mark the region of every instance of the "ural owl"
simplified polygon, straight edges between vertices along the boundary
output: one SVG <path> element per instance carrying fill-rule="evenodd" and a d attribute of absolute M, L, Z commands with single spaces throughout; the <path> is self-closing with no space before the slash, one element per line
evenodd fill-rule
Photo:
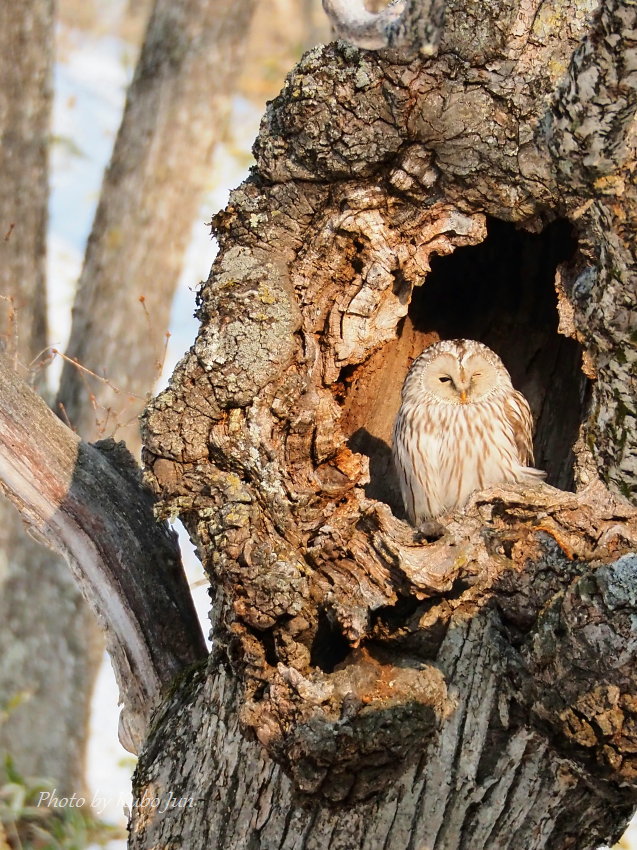
<path fill-rule="evenodd" d="M 475 340 L 444 340 L 429 347 L 416 359 L 407 375 L 402 391 L 402 400 L 393 430 L 393 454 L 403 500 L 409 520 L 415 526 L 465 504 L 472 492 L 500 483 L 537 483 L 545 474 L 533 468 L 532 417 L 528 403 L 522 394 L 513 388 L 509 373 L 498 356 L 485 345 Z"/>

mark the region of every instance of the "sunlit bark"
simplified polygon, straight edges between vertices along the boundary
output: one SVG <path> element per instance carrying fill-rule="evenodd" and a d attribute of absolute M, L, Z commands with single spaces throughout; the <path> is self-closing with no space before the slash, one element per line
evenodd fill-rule
<path fill-rule="evenodd" d="M 165 513 L 179 511 L 198 545 L 215 592 L 215 658 L 163 706 L 136 775 L 136 794 L 193 796 L 195 807 L 134 810 L 131 844 L 137 850 L 185 839 L 189 847 L 498 848 L 593 848 L 618 837 L 635 804 L 637 703 L 635 649 L 637 510 L 622 498 L 635 493 L 634 363 L 634 195 L 631 130 L 635 104 L 631 62 L 635 6 L 530 2 L 449 2 L 436 58 L 360 50 L 341 43 L 307 55 L 267 113 L 255 150 L 258 166 L 214 222 L 222 249 L 200 298 L 201 329 L 195 345 L 145 415 L 146 459 Z M 392 483 L 388 439 L 403 377 L 413 356 L 436 336 L 474 335 L 498 350 L 532 403 L 537 425 L 537 449 L 552 483 L 530 491 L 507 488 L 476 497 L 465 511 L 441 519 L 444 536 L 426 541 L 403 521 Z"/>

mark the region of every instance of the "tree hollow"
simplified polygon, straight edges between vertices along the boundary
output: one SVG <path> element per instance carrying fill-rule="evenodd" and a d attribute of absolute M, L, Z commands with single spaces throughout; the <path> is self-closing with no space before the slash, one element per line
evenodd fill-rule
<path fill-rule="evenodd" d="M 400 393 L 405 374 L 416 356 L 436 339 L 471 338 L 489 345 L 502 359 L 512 376 L 513 384 L 528 398 L 535 421 L 535 464 L 547 472 L 547 482 L 564 490 L 574 490 L 574 444 L 587 412 L 590 393 L 589 381 L 581 370 L 582 346 L 575 340 L 560 334 L 555 281 L 558 265 L 574 262 L 577 245 L 568 222 L 558 220 L 535 235 L 496 218 L 487 218 L 487 238 L 479 244 L 458 248 L 447 257 L 433 256 L 430 273 L 413 289 L 408 311 L 397 336 L 359 366 L 344 369 L 340 379 L 343 390 L 344 430 L 350 435 L 349 447 L 370 457 L 370 480 L 366 495 L 389 504 L 396 515 L 404 517 L 391 457 L 391 431 L 400 401 Z"/>

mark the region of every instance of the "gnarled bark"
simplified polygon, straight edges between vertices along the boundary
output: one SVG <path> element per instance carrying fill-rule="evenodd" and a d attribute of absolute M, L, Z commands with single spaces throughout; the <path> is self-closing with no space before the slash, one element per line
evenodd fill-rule
<path fill-rule="evenodd" d="M 590 848 L 618 836 L 635 803 L 635 557 L 637 512 L 620 494 L 635 494 L 634 343 L 630 335 L 635 197 L 630 133 L 634 111 L 631 52 L 635 6 L 527 2 L 484 4 L 449 2 L 436 59 L 367 52 L 340 44 L 308 53 L 269 108 L 256 147 L 257 168 L 214 222 L 222 250 L 200 295 L 201 332 L 167 390 L 146 410 L 146 459 L 166 511 L 178 510 L 198 544 L 218 597 L 213 617 L 218 649 L 205 677 L 194 679 L 159 716 L 138 770 L 131 846 L 140 849 L 188 835 L 189 847 L 239 847 Z M 387 463 L 389 431 L 409 361 L 426 342 L 451 331 L 484 339 L 501 354 L 532 403 L 546 470 L 558 486 L 477 494 L 468 509 L 443 518 L 444 536 L 427 542 L 401 519 Z M 170 791 L 194 797 L 197 807 L 151 809 L 143 801 Z M 195 753 L 182 766 L 158 744 L 168 738 Z M 239 738 L 233 713 L 263 748 Z M 227 757 L 213 745 L 223 729 L 230 737 Z M 620 108 L 603 109 L 611 90 L 620 96 Z M 504 221 L 539 236 L 519 236 Z M 598 101 L 586 102 L 594 78 Z"/>
<path fill-rule="evenodd" d="M 603 654 L 614 646 L 626 646 L 625 601 L 636 576 L 634 557 L 600 568 L 593 583 L 561 551 L 549 535 L 525 533 L 534 562 L 520 560 L 515 567 L 505 556 L 489 556 L 491 579 L 483 575 L 468 593 L 437 594 L 412 609 L 408 618 L 398 608 L 379 617 L 377 634 L 384 645 L 375 658 L 356 652 L 339 673 L 350 685 L 349 700 L 330 728 L 337 751 L 362 754 L 355 728 L 367 719 L 369 754 L 352 773 L 330 773 L 325 764 L 335 756 L 320 749 L 322 727 L 316 724 L 307 739 L 314 760 L 327 755 L 325 762 L 311 765 L 322 781 L 319 793 L 298 795 L 298 788 L 241 728 L 242 689 L 219 653 L 205 677 L 201 671 L 165 705 L 156 719 L 136 776 L 138 808 L 133 811 L 131 847 L 162 846 L 175 839 L 190 847 L 316 848 L 323 846 L 367 850 L 428 847 L 491 848 L 598 847 L 603 840 L 619 833 L 634 804 L 634 794 L 608 780 L 612 769 L 594 761 L 607 745 L 609 754 L 635 746 L 624 737 L 634 722 L 633 704 L 623 687 L 610 684 Z M 416 713 L 400 717 L 391 688 L 401 672 L 425 679 L 433 672 L 447 683 L 446 710 L 435 733 L 413 741 Z M 470 508 L 470 524 L 483 528 L 486 513 L 503 511 L 505 503 L 516 507 L 497 524 L 489 545 L 498 548 L 516 533 L 507 522 L 515 511 L 524 520 L 536 507 L 506 491 Z M 626 653 L 609 675 L 616 682 L 632 678 Z M 564 653 L 553 637 L 556 620 L 567 633 L 571 651 Z M 402 735 L 389 744 L 378 731 L 391 729 L 392 707 Z M 315 704 L 316 676 L 303 693 L 318 715 L 327 703 Z M 596 688 L 590 695 L 590 671 L 579 664 L 595 659 Z M 599 615 L 613 622 L 600 644 Z M 590 493 L 586 512 L 599 509 L 600 493 Z M 602 512 L 611 524 L 614 507 L 607 503 Z M 410 696 L 419 700 L 423 691 L 411 687 Z M 556 602 L 538 617 L 547 598 Z M 385 699 L 381 711 L 371 698 Z"/>
<path fill-rule="evenodd" d="M 271 108 L 257 148 L 258 173 L 233 196 L 230 207 L 217 221 L 223 250 L 201 295 L 202 329 L 193 351 L 146 417 L 148 455 L 167 509 L 180 508 L 219 587 L 218 638 L 242 686 L 241 719 L 312 801 L 309 810 L 300 808 L 275 770 L 265 781 L 255 764 L 251 776 L 268 796 L 264 823 L 256 813 L 249 822 L 249 843 L 282 848 L 292 820 L 295 836 L 351 847 L 414 846 L 591 847 L 617 833 L 634 803 L 634 630 L 635 510 L 615 499 L 597 479 L 598 470 L 630 493 L 635 434 L 622 418 L 624 439 L 596 442 L 617 407 L 598 403 L 611 386 L 630 394 L 630 379 L 620 368 L 632 359 L 625 322 L 605 308 L 609 277 L 628 294 L 632 255 L 612 219 L 632 215 L 633 187 L 624 184 L 622 205 L 599 198 L 595 168 L 577 169 L 563 191 L 564 167 L 543 144 L 547 126 L 554 138 L 582 74 L 581 55 L 612 29 L 619 45 L 630 44 L 632 6 L 589 22 L 556 3 L 553 18 L 523 44 L 525 17 L 534 28 L 546 9 L 512 8 L 507 40 L 484 12 L 479 39 L 465 40 L 468 7 L 448 19 L 438 60 L 401 65 L 347 48 L 310 54 Z M 428 273 L 432 257 L 484 238 L 484 212 L 537 230 L 558 215 L 577 223 L 578 248 L 560 270 L 562 326 L 584 343 L 588 375 L 595 374 L 594 403 L 588 415 L 584 390 L 575 409 L 583 425 L 577 496 L 548 488 L 480 497 L 463 514 L 446 518 L 443 538 L 427 544 L 366 493 L 367 463 L 346 444 L 375 405 L 370 386 L 401 385 L 413 339 L 445 318 L 413 311 L 399 344 L 394 341 L 415 288 Z M 164 840 L 199 821 L 189 812 L 134 817 L 135 847 Z M 138 777 L 138 793 L 169 787 L 170 763 L 151 746 Z M 447 645 L 463 624 L 469 664 L 447 663 Z M 599 147 L 609 144 L 616 170 L 628 150 L 598 127 Z M 587 50 L 607 80 L 614 53 Z M 382 452 L 385 423 L 367 448 L 372 464 Z M 197 702 L 224 675 L 212 670 L 193 698 Z M 501 349 L 511 348 L 520 328 L 503 326 Z M 224 846 L 237 846 L 243 822 L 224 834 Z M 609 342 L 624 355 L 619 371 L 610 368 Z M 192 740 L 204 731 L 185 725 L 171 733 Z M 586 313 L 572 292 L 587 279 Z M 193 411 L 177 436 L 175 409 Z M 555 447 L 546 460 L 556 471 L 564 450 Z M 473 701 L 463 698 L 469 671 L 476 690 Z M 635 107 L 627 84 L 624 125 Z M 543 429 L 560 428 L 559 411 Z M 251 763 L 245 745 L 239 763 Z M 325 801 L 345 806 L 334 814 Z M 472 628 L 483 640 L 467 640 Z"/>

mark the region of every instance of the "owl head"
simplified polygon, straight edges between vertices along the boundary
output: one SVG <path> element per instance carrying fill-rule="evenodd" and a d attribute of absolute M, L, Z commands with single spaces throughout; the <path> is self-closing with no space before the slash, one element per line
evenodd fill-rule
<path fill-rule="evenodd" d="M 405 392 L 413 392 L 418 389 L 427 401 L 452 405 L 471 404 L 483 401 L 498 391 L 511 391 L 512 387 L 510 375 L 501 360 L 492 350 L 482 343 L 472 340 L 457 339 L 441 341 L 429 347 L 415 360 L 405 383 Z"/>

